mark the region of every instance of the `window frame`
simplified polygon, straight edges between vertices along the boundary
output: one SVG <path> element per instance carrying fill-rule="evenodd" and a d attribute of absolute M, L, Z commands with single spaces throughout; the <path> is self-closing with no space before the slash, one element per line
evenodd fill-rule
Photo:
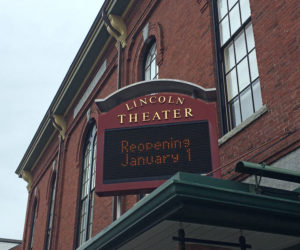
<path fill-rule="evenodd" d="M 76 234 L 76 244 L 78 248 L 80 246 L 89 239 L 90 239 L 92 234 L 93 218 L 93 213 L 95 193 L 95 176 L 96 164 L 97 142 L 97 129 L 96 125 L 93 121 L 89 127 L 88 131 L 85 136 L 84 144 L 82 154 L 82 162 L 81 167 L 79 192 L 78 201 L 77 231 Z M 86 160 L 89 160 L 91 164 L 88 168 L 88 178 L 86 182 L 84 182 L 84 177 L 85 171 L 84 173 L 85 168 Z M 86 201 L 86 207 L 84 217 L 82 217 L 83 205 Z M 82 198 L 83 192 L 83 188 L 87 188 L 87 194 Z M 88 153 L 88 159 L 86 158 L 87 150 L 89 145 L 91 145 L 91 149 Z M 82 225 L 84 227 L 82 231 L 81 229 Z M 83 186 L 86 184 L 88 186 Z M 83 231 L 83 235 L 81 234 Z"/>
<path fill-rule="evenodd" d="M 54 215 L 55 203 L 57 187 L 57 174 L 55 170 L 51 178 L 50 191 L 50 197 L 49 195 L 50 200 L 48 208 L 47 219 L 46 233 L 45 240 L 44 249 L 46 250 L 51 249 L 51 244 L 53 231 Z M 54 161 L 52 165 L 54 167 L 56 163 L 56 161 Z"/>
<path fill-rule="evenodd" d="M 158 79 L 159 75 L 159 68 L 157 62 L 158 57 L 157 54 L 157 43 L 155 38 L 151 37 L 147 40 L 145 51 L 143 54 L 142 73 L 142 78 L 144 81 L 155 80 L 153 79 Z M 155 65 L 155 75 L 152 79 L 151 75 L 152 63 L 156 64 Z M 150 79 L 146 79 L 146 72 L 149 67 L 150 71 Z M 155 50 L 153 54 L 151 54 L 153 46 L 155 46 Z M 147 63 L 148 59 L 150 56 L 150 63 L 148 66 Z"/>
<path fill-rule="evenodd" d="M 252 115 L 260 108 L 255 109 L 255 104 L 253 86 L 258 82 L 260 89 L 260 97 L 261 95 L 260 79 L 259 75 L 253 80 L 250 79 L 246 87 L 241 90 L 238 89 L 238 91 L 234 98 L 229 99 L 228 96 L 226 74 L 228 75 L 231 70 L 237 70 L 238 65 L 245 59 L 247 60 L 249 77 L 251 76 L 249 60 L 249 56 L 254 50 L 256 54 L 256 49 L 255 44 L 252 49 L 248 51 L 247 42 L 246 43 L 246 53 L 241 60 L 238 61 L 234 58 L 234 65 L 227 73 L 225 70 L 225 54 L 224 52 L 230 43 L 233 43 L 238 36 L 243 32 L 245 36 L 246 28 L 248 25 L 252 25 L 251 14 L 242 23 L 242 18 L 239 14 L 240 20 L 240 26 L 234 33 L 230 35 L 231 31 L 231 27 L 228 23 L 229 31 L 229 37 L 222 46 L 221 41 L 220 24 L 225 18 L 229 19 L 230 11 L 234 9 L 237 4 L 238 6 L 239 13 L 241 13 L 240 4 L 240 0 L 236 0 L 229 10 L 226 6 L 227 11 L 225 15 L 219 21 L 218 8 L 218 0 L 212 0 L 213 24 L 215 38 L 216 66 L 218 84 L 219 108 L 221 116 L 221 129 L 223 135 L 230 131 L 248 118 L 242 120 L 242 105 L 240 101 L 242 94 L 245 93 L 248 88 L 251 88 L 251 93 Z M 235 98 L 239 98 L 239 110 L 240 122 L 238 125 L 234 125 L 230 109 L 230 104 Z M 236 77 L 237 84 L 239 85 L 238 77 Z M 234 49 L 234 55 L 236 54 L 235 47 Z M 256 65 L 257 67 L 257 60 Z"/>
<path fill-rule="evenodd" d="M 31 216 L 30 233 L 29 241 L 28 242 L 28 249 L 32 249 L 33 247 L 34 239 L 36 224 L 37 214 L 38 202 L 37 197 L 34 197 L 33 206 Z"/>
<path fill-rule="evenodd" d="M 122 196 L 118 196 L 120 195 L 116 196 L 113 196 L 112 203 L 113 204 L 112 211 L 112 221 L 114 221 L 120 217 L 122 215 L 123 211 L 122 212 L 123 201 Z"/>

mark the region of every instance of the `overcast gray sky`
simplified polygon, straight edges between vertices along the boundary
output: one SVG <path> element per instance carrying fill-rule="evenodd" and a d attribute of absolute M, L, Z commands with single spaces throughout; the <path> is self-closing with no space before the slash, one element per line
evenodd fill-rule
<path fill-rule="evenodd" d="M 25 182 L 14 173 L 49 106 L 78 50 L 102 5 L 103 0 L 0 0 L 0 136 L 0 238 L 22 239 L 27 202 L 28 195 Z"/>

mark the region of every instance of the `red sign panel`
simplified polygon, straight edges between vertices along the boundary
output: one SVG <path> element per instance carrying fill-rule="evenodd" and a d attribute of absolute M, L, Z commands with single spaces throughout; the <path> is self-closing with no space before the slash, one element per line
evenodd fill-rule
<path fill-rule="evenodd" d="M 218 168 L 219 164 L 216 125 L 216 112 L 214 103 L 208 103 L 183 95 L 161 93 L 141 97 L 130 100 L 117 106 L 108 112 L 100 115 L 98 121 L 98 136 L 96 182 L 96 191 L 99 196 L 122 194 L 137 193 L 144 191 L 149 191 L 157 187 L 174 174 L 179 171 L 203 174 Z"/>

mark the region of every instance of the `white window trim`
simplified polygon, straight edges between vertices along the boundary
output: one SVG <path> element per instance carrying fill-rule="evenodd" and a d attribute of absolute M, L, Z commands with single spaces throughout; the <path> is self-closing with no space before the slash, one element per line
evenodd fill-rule
<path fill-rule="evenodd" d="M 263 115 L 268 111 L 267 105 L 263 105 L 259 110 L 254 113 L 249 117 L 245 120 L 241 122 L 241 123 L 226 134 L 218 140 L 218 142 L 219 146 L 220 146 L 229 140 L 245 128 Z"/>

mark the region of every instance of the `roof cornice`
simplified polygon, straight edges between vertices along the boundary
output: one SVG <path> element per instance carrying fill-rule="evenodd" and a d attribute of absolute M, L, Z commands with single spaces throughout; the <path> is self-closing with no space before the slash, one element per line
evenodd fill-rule
<path fill-rule="evenodd" d="M 64 115 L 67 111 L 77 93 L 85 82 L 86 75 L 90 72 L 91 67 L 95 66 L 95 62 L 98 58 L 98 55 L 102 53 L 106 46 L 105 45 L 110 38 L 110 36 L 106 29 L 101 13 L 104 9 L 109 14 L 113 14 L 122 16 L 123 14 L 134 0 L 124 0 L 120 1 L 116 0 L 105 0 L 105 1 L 93 23 L 85 39 L 75 57 L 54 98 L 51 103 L 38 128 L 20 163 L 15 172 L 21 177 L 23 170 L 32 170 L 51 139 L 52 139 L 55 133 L 55 129 L 52 125 L 51 118 L 52 114 Z"/>

